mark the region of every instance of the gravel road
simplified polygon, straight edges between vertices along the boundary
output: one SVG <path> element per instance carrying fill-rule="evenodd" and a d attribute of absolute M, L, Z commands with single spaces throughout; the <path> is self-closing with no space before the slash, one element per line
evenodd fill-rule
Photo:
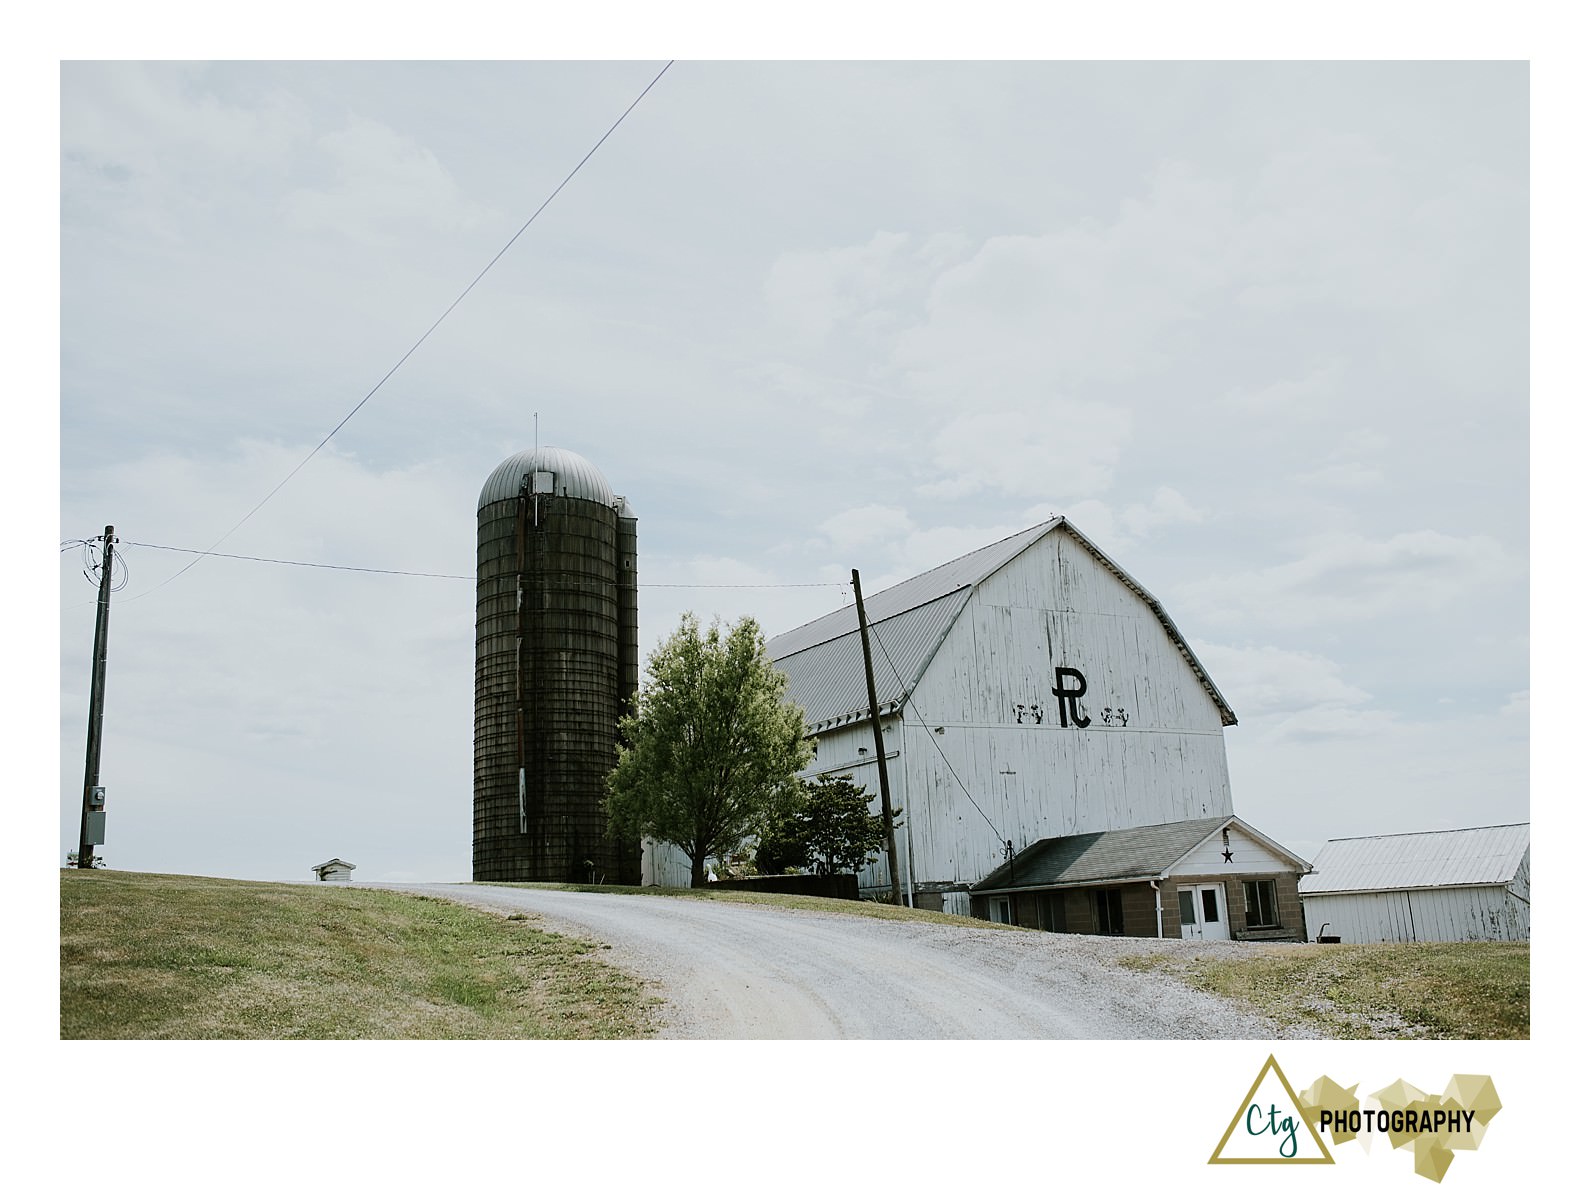
<path fill-rule="evenodd" d="M 695 1039 L 1259 1039 L 1319 1036 L 1309 1027 L 1284 1027 L 1165 976 L 1118 966 L 1120 956 L 1152 950 L 1179 953 L 1241 953 L 1245 946 L 1132 940 L 892 921 L 669 897 L 550 891 L 458 884 L 404 885 L 397 889 L 444 897 L 491 910 L 533 912 L 548 929 L 582 936 L 610 947 L 602 953 L 609 963 L 649 981 L 662 999 L 659 1037 Z"/>

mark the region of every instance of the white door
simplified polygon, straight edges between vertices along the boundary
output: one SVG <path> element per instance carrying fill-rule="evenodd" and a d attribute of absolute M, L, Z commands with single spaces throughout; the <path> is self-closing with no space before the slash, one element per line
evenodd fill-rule
<path fill-rule="evenodd" d="M 1181 935 L 1183 939 L 1229 940 L 1230 936 L 1225 910 L 1224 888 L 1218 883 L 1179 888 L 1178 895 L 1181 918 Z"/>

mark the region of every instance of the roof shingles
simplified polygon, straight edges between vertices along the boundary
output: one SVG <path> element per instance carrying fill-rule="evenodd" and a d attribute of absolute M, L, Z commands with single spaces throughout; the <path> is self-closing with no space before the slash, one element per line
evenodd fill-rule
<path fill-rule="evenodd" d="M 1229 817 L 1212 817 L 1164 824 L 1044 839 L 1032 844 L 1015 856 L 1013 863 L 1002 866 L 971 889 L 977 891 L 1066 886 L 1157 878 L 1209 836 L 1233 820 Z"/>

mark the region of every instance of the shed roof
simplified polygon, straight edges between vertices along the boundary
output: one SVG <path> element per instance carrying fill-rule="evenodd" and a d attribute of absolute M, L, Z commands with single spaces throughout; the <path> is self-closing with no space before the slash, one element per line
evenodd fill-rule
<path fill-rule="evenodd" d="M 1529 847 L 1530 824 L 1526 823 L 1330 840 L 1319 850 L 1315 874 L 1299 884 L 1303 895 L 1465 886 L 1500 885 L 1513 880 Z"/>
<path fill-rule="evenodd" d="M 339 866 L 347 868 L 351 870 L 356 869 L 356 865 L 337 858 L 334 858 L 325 862 L 311 867 L 312 871 L 320 871 L 330 867 Z"/>
<path fill-rule="evenodd" d="M 883 714 L 897 709 L 912 692 L 977 585 L 1056 529 L 1074 540 L 1148 605 L 1215 703 L 1225 725 L 1236 725 L 1236 716 L 1159 602 L 1063 517 L 1056 517 L 931 569 L 864 599 L 874 648 L 874 673 Z M 846 606 L 768 640 L 768 654 L 789 678 L 788 699 L 804 706 L 809 728 L 844 725 L 867 714 L 868 704 L 860 639 L 854 607 Z"/>
<path fill-rule="evenodd" d="M 1043 839 L 1027 847 L 1015 856 L 1013 863 L 1001 867 L 971 889 L 976 892 L 1158 878 L 1195 847 L 1235 819 L 1228 817 L 1212 817 L 1164 824 Z"/>
<path fill-rule="evenodd" d="M 1235 829 L 1296 864 L 1300 873 L 1309 870 L 1311 865 L 1235 816 L 1215 817 L 1044 839 L 1033 843 L 972 888 L 974 892 L 995 892 L 1162 879 L 1171 873 L 1178 863 L 1224 828 Z"/>

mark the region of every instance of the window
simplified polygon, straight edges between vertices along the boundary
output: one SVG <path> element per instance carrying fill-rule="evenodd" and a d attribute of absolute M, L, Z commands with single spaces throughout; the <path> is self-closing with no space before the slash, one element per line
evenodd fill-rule
<path fill-rule="evenodd" d="M 1039 902 L 1041 927 L 1047 932 L 1065 932 L 1064 902 L 1063 895 L 1055 893 L 1041 895 Z"/>
<path fill-rule="evenodd" d="M 1095 889 L 1092 897 L 1095 932 L 1104 935 L 1120 936 L 1124 934 L 1124 924 L 1121 888 Z"/>
<path fill-rule="evenodd" d="M 1179 893 L 1180 916 L 1183 927 L 1189 927 L 1196 924 L 1197 919 L 1194 906 L 1193 890 L 1189 889 L 1181 889 Z"/>
<path fill-rule="evenodd" d="M 1270 879 L 1244 881 L 1245 919 L 1248 928 L 1278 927 L 1275 882 Z"/>

